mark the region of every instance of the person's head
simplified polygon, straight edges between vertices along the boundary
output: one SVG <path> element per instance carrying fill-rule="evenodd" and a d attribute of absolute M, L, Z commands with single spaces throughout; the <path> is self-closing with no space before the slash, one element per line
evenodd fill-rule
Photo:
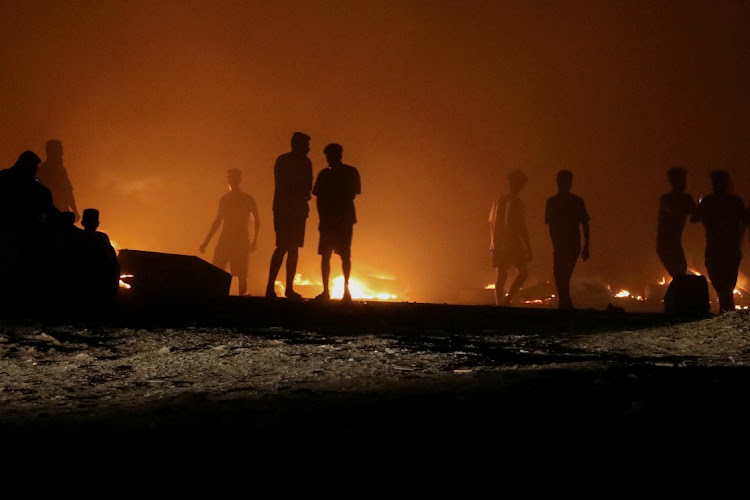
<path fill-rule="evenodd" d="M 227 181 L 229 186 L 231 190 L 238 190 L 241 182 L 242 175 L 240 169 L 231 169 L 227 171 Z"/>
<path fill-rule="evenodd" d="M 88 208 L 83 211 L 81 221 L 81 225 L 87 230 L 96 230 L 99 225 L 99 210 L 92 208 Z"/>
<path fill-rule="evenodd" d="M 39 164 L 41 163 L 41 159 L 32 151 L 24 151 L 19 157 L 15 163 L 11 168 L 18 172 L 23 177 L 28 180 L 32 180 L 35 178 Z"/>
<path fill-rule="evenodd" d="M 722 194 L 728 192 L 730 189 L 731 183 L 731 179 L 729 173 L 723 170 L 713 170 L 710 175 L 712 186 L 714 194 Z"/>
<path fill-rule="evenodd" d="M 682 192 L 686 191 L 687 183 L 687 170 L 682 167 L 677 166 L 669 169 L 667 173 L 667 177 L 670 184 L 675 191 Z"/>
<path fill-rule="evenodd" d="M 527 177 L 523 171 L 519 170 L 514 170 L 508 174 L 508 182 L 509 188 L 512 193 L 518 194 L 525 186 L 527 182 Z"/>
<path fill-rule="evenodd" d="M 45 146 L 47 158 L 50 160 L 61 160 L 63 156 L 63 147 L 61 141 L 56 139 L 52 139 L 47 141 Z"/>
<path fill-rule="evenodd" d="M 337 165 L 341 164 L 343 153 L 343 148 L 340 144 L 332 143 L 326 146 L 323 151 L 327 159 L 329 165 Z"/>
<path fill-rule="evenodd" d="M 301 132 L 294 132 L 291 139 L 291 148 L 293 152 L 306 155 L 309 152 L 310 148 L 309 144 L 310 140 L 310 136 Z"/>
<path fill-rule="evenodd" d="M 556 179 L 559 192 L 569 193 L 571 189 L 573 182 L 573 173 L 568 170 L 562 170 L 557 173 Z"/>

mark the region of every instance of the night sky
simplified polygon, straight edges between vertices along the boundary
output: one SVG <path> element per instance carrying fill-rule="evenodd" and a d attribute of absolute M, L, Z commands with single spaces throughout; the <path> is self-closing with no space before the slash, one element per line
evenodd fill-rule
<path fill-rule="evenodd" d="M 519 167 L 530 176 L 524 197 L 534 253 L 528 284 L 551 279 L 551 247 L 543 216 L 545 199 L 556 192 L 555 173 L 562 168 L 575 172 L 573 192 L 583 197 L 591 217 L 591 260 L 578 265 L 575 273 L 634 290 L 665 276 L 654 250 L 658 197 L 668 189 L 665 171 L 675 164 L 689 168 L 689 191 L 696 197 L 710 191 L 709 171 L 722 167 L 733 175 L 736 193 L 750 202 L 750 1 L 354 1 L 0 1 L 0 166 L 11 166 L 21 152 L 30 148 L 43 159 L 46 140 L 61 139 L 79 210 L 93 206 L 101 211 L 101 229 L 123 248 L 196 255 L 226 188 L 225 171 L 237 167 L 244 172 L 243 188 L 258 201 L 262 227 L 257 251 L 251 256 L 250 293 L 262 294 L 274 241 L 272 218 L 273 166 L 276 156 L 289 150 L 290 134 L 299 130 L 312 136 L 310 156 L 315 174 L 326 165 L 322 147 L 333 141 L 344 146 L 344 162 L 357 167 L 363 180 L 353 244 L 353 275 L 393 275 L 415 301 L 459 301 L 459 292 L 495 281 L 488 254 L 490 204 L 506 190 L 505 174 Z M 317 216 L 313 203 L 298 271 L 310 279 L 319 278 Z M 690 267 L 702 272 L 703 228 L 689 225 L 684 236 Z M 340 260 L 333 256 L 333 276 L 340 271 Z M 750 272 L 747 258 L 740 270 Z"/>

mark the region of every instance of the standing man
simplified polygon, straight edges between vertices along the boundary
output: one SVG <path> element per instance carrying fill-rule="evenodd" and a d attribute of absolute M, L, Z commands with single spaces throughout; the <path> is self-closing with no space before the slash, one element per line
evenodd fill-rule
<path fill-rule="evenodd" d="M 532 255 L 525 217 L 525 206 L 519 195 L 528 180 L 526 176 L 521 170 L 514 170 L 508 176 L 509 192 L 494 202 L 489 215 L 490 231 L 490 250 L 492 257 L 492 264 L 497 270 L 497 276 L 495 286 L 495 305 L 511 304 L 513 298 L 528 277 L 528 262 L 532 260 Z M 508 272 L 510 267 L 515 268 L 517 274 L 506 296 L 504 291 Z"/>
<path fill-rule="evenodd" d="M 281 155 L 277 158 L 274 168 L 275 189 L 273 204 L 274 227 L 276 234 L 276 248 L 272 254 L 265 296 L 269 298 L 276 297 L 274 289 L 275 282 L 286 254 L 286 278 L 285 297 L 292 300 L 301 300 L 301 296 L 292 289 L 298 261 L 298 249 L 304 245 L 305 226 L 309 211 L 308 201 L 310 201 L 313 178 L 311 161 L 308 157 L 310 136 L 296 131 L 291 137 L 291 151 Z"/>
<path fill-rule="evenodd" d="M 705 264 L 709 279 L 718 296 L 720 313 L 735 310 L 733 293 L 736 285 L 741 257 L 741 244 L 745 227 L 748 222 L 748 215 L 741 197 L 731 194 L 731 180 L 728 171 L 716 170 L 710 173 L 713 192 L 701 199 L 691 221 L 703 223 L 706 235 Z"/>
<path fill-rule="evenodd" d="M 341 257 L 344 280 L 344 289 L 343 302 L 351 302 L 351 294 L 349 288 L 349 281 L 351 269 L 351 245 L 353 233 L 353 225 L 357 222 L 354 203 L 354 198 L 361 193 L 361 183 L 358 171 L 355 167 L 342 163 L 343 147 L 338 144 L 329 144 L 323 149 L 329 166 L 318 174 L 312 193 L 317 197 L 320 236 L 318 252 L 321 257 L 321 269 L 324 291 L 315 298 L 322 301 L 330 299 L 329 281 L 330 277 L 330 261 L 333 251 Z"/>
<path fill-rule="evenodd" d="M 668 170 L 667 175 L 668 180 L 672 187 L 671 191 L 662 195 L 659 204 L 656 251 L 661 261 L 672 278 L 685 275 L 687 271 L 687 264 L 682 244 L 682 236 L 687 218 L 695 212 L 696 205 L 691 195 L 685 192 L 687 185 L 687 170 L 682 167 L 673 167 Z"/>
<path fill-rule="evenodd" d="M 571 193 L 573 178 L 573 173 L 567 170 L 561 170 L 557 174 L 558 193 L 547 200 L 545 214 L 545 223 L 549 225 L 549 231 L 553 247 L 553 270 L 558 296 L 558 308 L 563 309 L 573 309 L 570 293 L 570 281 L 579 255 L 585 263 L 590 257 L 589 243 L 590 239 L 589 222 L 590 218 L 582 198 Z M 584 244 L 581 249 L 581 236 L 579 226 L 583 227 Z"/>
<path fill-rule="evenodd" d="M 221 197 L 217 214 L 204 241 L 200 247 L 200 252 L 205 253 L 206 248 L 216 231 L 222 226 L 222 231 L 214 251 L 213 265 L 222 269 L 229 265 L 231 274 L 238 278 L 238 289 L 239 295 L 247 295 L 247 281 L 249 258 L 249 254 L 255 250 L 260 227 L 260 221 L 256 202 L 253 196 L 241 190 L 241 171 L 237 169 L 231 169 L 226 172 L 229 191 Z M 254 223 L 253 238 L 250 242 L 249 229 L 249 223 L 252 216 Z"/>
<path fill-rule="evenodd" d="M 73 188 L 66 169 L 63 164 L 63 148 L 60 140 L 53 139 L 46 142 L 46 160 L 38 167 L 37 177 L 41 183 L 51 191 L 54 205 L 61 212 L 69 211 L 74 213 L 76 222 L 80 219 L 80 215 L 77 209 L 73 192 Z"/>

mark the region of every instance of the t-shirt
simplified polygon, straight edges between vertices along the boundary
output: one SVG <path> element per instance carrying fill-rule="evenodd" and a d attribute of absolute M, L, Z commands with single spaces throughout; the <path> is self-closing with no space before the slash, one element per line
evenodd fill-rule
<path fill-rule="evenodd" d="M 222 231 L 219 238 L 219 245 L 247 245 L 250 239 L 249 224 L 251 215 L 257 214 L 257 207 L 255 199 L 249 194 L 241 191 L 227 192 L 220 200 L 218 215 L 222 218 Z"/>
<path fill-rule="evenodd" d="M 579 225 L 589 222 L 590 218 L 582 198 L 571 193 L 559 193 L 547 199 L 545 213 L 545 223 L 549 225 L 550 236 L 555 250 L 571 250 L 580 249 L 581 241 Z"/>
<path fill-rule="evenodd" d="M 737 196 L 729 194 L 708 194 L 698 204 L 695 217 L 703 223 L 706 235 L 706 256 L 716 257 L 741 258 L 741 242 L 744 226 L 747 222 L 747 214 L 743 200 Z"/>
<path fill-rule="evenodd" d="M 361 193 L 361 180 L 357 169 L 351 165 L 342 164 L 337 166 L 330 166 L 320 171 L 318 175 L 312 192 L 317 198 L 317 205 L 321 227 L 322 226 L 354 225 L 357 221 L 354 203 L 355 196 Z"/>
<path fill-rule="evenodd" d="M 520 198 L 506 195 L 494 202 L 490 211 L 489 221 L 492 228 L 490 250 L 500 252 L 504 250 L 525 249 L 523 234 L 525 226 L 525 206 Z"/>
<path fill-rule="evenodd" d="M 273 205 L 273 211 L 306 218 L 309 213 L 308 203 L 313 182 L 312 165 L 310 159 L 303 155 L 290 152 L 279 156 L 275 162 L 274 171 L 275 187 Z"/>

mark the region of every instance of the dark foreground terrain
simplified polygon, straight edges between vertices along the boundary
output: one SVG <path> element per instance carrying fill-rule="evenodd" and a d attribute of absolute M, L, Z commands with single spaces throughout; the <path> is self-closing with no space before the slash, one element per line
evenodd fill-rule
<path fill-rule="evenodd" d="M 358 302 L 348 305 L 232 297 L 212 303 L 196 304 L 122 301 L 110 310 L 85 318 L 60 311 L 41 316 L 22 309 L 6 310 L 0 334 L 0 435 L 4 443 L 33 444 L 125 442 L 151 445 L 167 441 L 233 446 L 342 442 L 401 447 L 418 443 L 477 449 L 563 440 L 656 443 L 676 441 L 736 443 L 743 439 L 750 421 L 750 323 L 747 310 L 709 318 L 673 318 L 662 314 L 510 308 L 402 303 Z"/>

